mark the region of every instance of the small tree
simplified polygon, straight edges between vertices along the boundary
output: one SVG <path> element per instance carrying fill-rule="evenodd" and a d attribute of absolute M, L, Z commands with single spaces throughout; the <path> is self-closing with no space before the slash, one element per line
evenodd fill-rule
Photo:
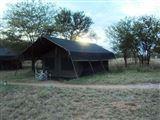
<path fill-rule="evenodd" d="M 116 24 L 109 27 L 110 28 L 106 30 L 106 34 L 110 36 L 112 38 L 113 48 L 119 52 L 123 53 L 123 55 L 125 62 L 125 66 L 127 66 L 127 57 L 133 54 L 133 55 L 135 59 L 135 63 L 137 63 L 136 58 L 137 58 L 137 56 L 143 65 L 143 61 L 146 60 L 148 65 L 149 65 L 150 57 L 153 51 L 154 46 L 156 49 L 154 50 L 159 50 L 158 46 L 159 42 L 159 39 L 157 35 L 160 29 L 160 20 L 152 16 L 142 16 L 135 19 L 136 18 L 126 18 L 123 20 L 122 20 Z"/>
<path fill-rule="evenodd" d="M 130 55 L 133 47 L 133 41 L 135 40 L 134 36 L 132 32 L 132 19 L 130 18 L 124 18 L 126 19 L 122 20 L 116 24 L 111 26 L 107 29 L 106 28 L 106 33 L 108 37 L 109 35 L 112 40 L 113 48 L 116 52 L 120 52 L 123 53 L 123 57 L 125 62 L 125 67 L 127 67 L 127 59 Z"/>
<path fill-rule="evenodd" d="M 142 58 L 141 58 L 143 63 L 143 59 L 145 59 L 146 60 L 148 65 L 149 65 L 150 61 L 150 57 L 153 51 L 154 46 L 157 46 L 158 42 L 158 38 L 157 33 L 159 32 L 160 28 L 160 20 L 152 16 L 142 16 L 137 19 L 138 20 L 134 23 L 135 24 L 133 25 L 137 27 L 134 27 L 134 32 L 136 37 L 139 41 L 140 46 L 139 46 L 141 50 L 140 50 Z"/>
<path fill-rule="evenodd" d="M 76 37 L 84 33 L 88 32 L 89 29 L 92 23 L 93 23 L 90 17 L 85 16 L 84 12 L 76 12 L 74 13 L 69 10 L 65 9 L 61 9 L 55 17 L 55 27 L 58 34 L 63 37 L 67 39 L 73 40 L 77 38 Z"/>
<path fill-rule="evenodd" d="M 33 43 L 37 38 L 38 37 L 44 34 L 50 34 L 50 32 L 51 30 L 53 34 L 54 29 L 49 26 L 53 26 L 53 18 L 55 14 L 54 6 L 52 4 L 48 3 L 42 3 L 40 0 L 34 1 L 35 0 L 29 1 L 26 0 L 26 1 L 19 2 L 15 4 L 10 5 L 7 11 L 6 12 L 5 19 L 7 23 L 6 24 L 6 29 L 5 33 L 12 31 L 14 31 L 14 35 L 17 35 L 22 37 L 22 39 L 24 39 L 28 40 Z M 32 70 L 34 70 L 34 60 L 32 57 Z M 11 34 L 7 34 L 5 35 L 9 35 Z"/>
<path fill-rule="evenodd" d="M 55 14 L 54 6 L 52 4 L 46 3 L 41 4 L 40 0 L 36 1 L 32 0 L 31 2 L 27 1 L 19 2 L 10 6 L 6 12 L 5 20 L 7 21 L 7 28 L 10 29 L 14 29 L 14 32 L 15 30 L 18 35 L 18 33 L 22 36 L 23 36 L 32 42 L 34 42 L 37 38 L 39 36 L 43 34 L 47 34 L 46 31 L 51 27 L 49 26 L 53 25 L 53 18 Z"/>

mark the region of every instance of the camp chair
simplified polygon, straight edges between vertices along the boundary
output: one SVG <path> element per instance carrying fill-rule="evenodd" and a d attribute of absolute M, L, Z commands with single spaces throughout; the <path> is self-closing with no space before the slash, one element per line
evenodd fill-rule
<path fill-rule="evenodd" d="M 48 79 L 48 75 L 46 70 L 45 72 L 42 70 L 40 70 L 40 72 L 35 71 L 35 78 L 38 80 L 47 80 Z"/>
<path fill-rule="evenodd" d="M 38 66 L 38 63 L 35 63 L 35 79 L 40 80 L 47 80 L 48 78 L 48 74 L 47 70 L 40 69 L 40 71 L 37 66 Z"/>

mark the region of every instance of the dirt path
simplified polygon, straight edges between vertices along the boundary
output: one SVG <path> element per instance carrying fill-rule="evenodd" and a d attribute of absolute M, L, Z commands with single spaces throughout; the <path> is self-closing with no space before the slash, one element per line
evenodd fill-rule
<path fill-rule="evenodd" d="M 44 82 L 40 83 L 10 83 L 8 84 L 15 85 L 20 85 L 31 86 L 46 87 L 44 86 L 48 87 L 50 86 L 54 87 L 65 88 L 85 88 L 100 89 L 160 89 L 160 83 L 156 84 L 147 83 L 145 84 L 137 84 L 131 85 L 133 84 L 129 85 L 79 85 L 67 84 L 56 82 Z"/>

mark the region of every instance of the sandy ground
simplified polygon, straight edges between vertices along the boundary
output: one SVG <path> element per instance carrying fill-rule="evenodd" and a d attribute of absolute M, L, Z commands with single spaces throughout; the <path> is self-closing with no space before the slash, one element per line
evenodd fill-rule
<path fill-rule="evenodd" d="M 9 83 L 7 84 L 16 85 L 21 85 L 30 86 L 45 87 L 52 87 L 67 88 L 85 88 L 100 89 L 160 89 L 160 83 L 156 84 L 147 83 L 145 84 L 138 84 L 122 85 L 78 85 L 68 84 L 62 83 L 55 81 L 51 82 L 45 81 L 46 82 L 34 83 L 15 83 L 11 82 L 13 83 Z"/>

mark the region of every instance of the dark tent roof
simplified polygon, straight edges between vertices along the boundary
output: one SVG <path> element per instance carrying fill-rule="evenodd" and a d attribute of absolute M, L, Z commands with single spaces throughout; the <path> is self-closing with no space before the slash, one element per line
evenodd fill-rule
<path fill-rule="evenodd" d="M 105 60 L 114 58 L 114 54 L 111 52 L 95 44 L 89 43 L 84 44 L 80 42 L 68 40 L 52 37 L 39 37 L 41 38 L 37 38 L 39 39 L 34 43 L 21 54 L 24 55 L 31 55 L 32 53 L 31 54 L 31 49 L 35 51 L 40 52 L 41 50 L 38 50 L 34 49 L 36 46 L 40 49 L 40 46 L 44 51 L 44 49 L 48 49 L 46 48 L 42 48 L 41 46 L 43 46 L 48 47 L 43 44 L 47 44 L 48 43 L 43 41 L 47 41 L 46 40 L 51 42 L 51 43 L 55 44 L 60 47 L 67 51 L 72 58 L 73 60 L 78 61 L 96 60 Z"/>
<path fill-rule="evenodd" d="M 0 50 L 0 60 L 9 60 L 16 59 L 17 58 L 17 54 L 11 50 L 7 48 L 1 47 Z"/>
<path fill-rule="evenodd" d="M 61 46 L 67 50 L 71 52 L 78 52 L 93 53 L 97 53 L 110 52 L 101 47 L 95 44 L 89 43 L 82 43 L 77 41 L 67 40 L 56 38 L 51 37 L 47 37 L 47 39 L 54 43 L 56 43 L 56 44 Z"/>

